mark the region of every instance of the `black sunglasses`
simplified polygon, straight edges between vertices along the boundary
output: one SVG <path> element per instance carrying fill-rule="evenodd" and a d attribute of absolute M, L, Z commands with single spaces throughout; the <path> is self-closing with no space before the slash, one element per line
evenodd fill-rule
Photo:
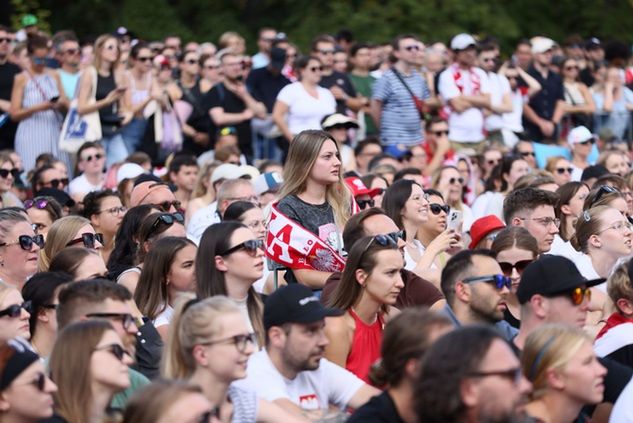
<path fill-rule="evenodd" d="M 397 244 L 398 240 L 401 239 L 406 241 L 406 232 L 405 230 L 401 230 L 401 231 L 385 234 L 385 236 L 390 237 L 397 246 Z"/>
<path fill-rule="evenodd" d="M 370 207 L 374 207 L 375 205 L 375 201 L 374 199 L 370 199 L 368 200 L 357 200 L 357 203 L 360 209 L 363 210 L 368 206 Z"/>
<path fill-rule="evenodd" d="M 95 249 L 95 241 L 97 241 L 103 245 L 104 241 L 103 234 L 99 233 L 83 233 L 80 238 L 72 240 L 65 245 L 69 246 L 81 243 L 83 243 L 85 247 L 91 249 Z"/>
<path fill-rule="evenodd" d="M 180 223 L 184 223 L 184 218 L 181 213 L 177 212 L 172 214 L 170 213 L 162 214 L 158 215 L 152 227 L 154 229 L 161 223 L 171 226 L 176 222 Z"/>
<path fill-rule="evenodd" d="M 433 131 L 433 133 L 434 135 L 440 137 L 438 136 L 443 136 L 443 135 L 447 136 L 449 133 L 449 131 L 447 130 L 440 130 L 436 131 Z"/>
<path fill-rule="evenodd" d="M 461 185 L 463 185 L 464 181 L 464 178 L 460 177 L 458 178 L 450 178 L 449 180 L 449 184 L 453 184 L 458 183 Z"/>
<path fill-rule="evenodd" d="M 51 187 L 55 189 L 57 189 L 61 186 L 67 186 L 69 182 L 69 179 L 67 178 L 63 178 L 59 179 L 53 179 L 47 183 L 43 184 L 44 185 L 50 184 Z"/>
<path fill-rule="evenodd" d="M 567 173 L 571 174 L 573 172 L 573 168 L 572 167 L 568 167 L 566 168 L 556 168 L 556 172 L 560 175 Z"/>
<path fill-rule="evenodd" d="M 434 215 L 439 215 L 442 211 L 446 214 L 448 214 L 450 210 L 450 206 L 448 205 L 442 205 L 437 203 L 433 203 L 429 205 L 429 207 L 431 211 Z"/>
<path fill-rule="evenodd" d="M 324 70 L 322 66 L 312 66 L 314 67 L 309 67 L 308 69 L 313 72 L 320 71 Z"/>
<path fill-rule="evenodd" d="M 530 156 L 535 157 L 535 153 L 533 152 L 519 152 L 520 155 L 525 158 L 526 157 Z"/>
<path fill-rule="evenodd" d="M 135 324 L 135 319 L 131 314 L 127 313 L 91 313 L 86 315 L 86 317 L 93 318 L 98 318 L 118 320 L 121 321 L 123 327 L 126 331 L 130 328 L 132 324 Z"/>
<path fill-rule="evenodd" d="M 613 187 L 606 185 L 602 185 L 599 189 L 595 199 L 591 202 L 591 206 L 600 201 L 600 199 L 606 194 L 617 193 L 620 191 L 619 190 Z"/>
<path fill-rule="evenodd" d="M 0 311 L 0 317 L 9 316 L 7 317 L 15 318 L 19 317 L 22 309 L 23 309 L 30 313 L 32 309 L 32 305 L 31 301 L 26 301 L 21 304 L 14 304 Z"/>
<path fill-rule="evenodd" d="M 489 283 L 493 283 L 496 289 L 500 290 L 504 287 L 511 289 L 511 282 L 510 278 L 500 274 L 492 275 L 465 278 L 462 282 L 467 283 L 484 282 Z"/>
<path fill-rule="evenodd" d="M 0 243 L 0 247 L 4 246 L 8 246 L 16 244 L 19 244 L 21 249 L 29 252 L 32 248 L 33 244 L 37 245 L 39 248 L 43 248 L 45 244 L 44 238 L 42 234 L 33 236 L 25 235 L 20 235 L 17 241 L 11 242 L 6 242 Z"/>
<path fill-rule="evenodd" d="M 242 249 L 246 251 L 250 256 L 255 257 L 259 248 L 263 250 L 264 246 L 263 240 L 258 239 L 251 239 L 253 240 L 248 240 L 241 243 L 235 246 L 230 248 L 224 252 L 218 255 L 222 256 L 226 256 L 231 254 L 237 251 Z"/>
<path fill-rule="evenodd" d="M 17 178 L 18 177 L 20 173 L 19 169 L 15 168 L 11 169 L 0 169 L 0 177 L 3 178 L 7 178 L 9 175 L 10 174 L 15 178 Z"/>
<path fill-rule="evenodd" d="M 180 210 L 181 206 L 181 202 L 176 200 L 174 201 L 165 201 L 161 203 L 156 203 L 151 205 L 163 211 L 164 212 L 169 213 L 171 209 L 172 205 L 175 209 Z"/>
<path fill-rule="evenodd" d="M 121 345 L 117 344 L 113 344 L 98 348 L 95 348 L 95 351 L 107 351 L 117 358 L 120 362 L 121 361 L 123 360 L 124 356 L 128 356 L 131 357 L 131 356 L 128 351 L 125 350 Z"/>
<path fill-rule="evenodd" d="M 149 62 L 153 59 L 150 57 L 137 57 L 136 60 L 142 62 Z"/>
<path fill-rule="evenodd" d="M 391 233 L 393 234 L 381 235 L 376 235 L 372 237 L 363 250 L 360 257 L 362 257 L 367 251 L 374 242 L 383 247 L 392 246 L 397 246 L 397 236 L 399 235 L 394 236 L 392 235 L 400 233 Z M 400 231 L 402 232 L 404 238 L 404 231 Z"/>
<path fill-rule="evenodd" d="M 104 156 L 104 155 L 100 153 L 97 153 L 93 156 L 94 155 L 89 155 L 83 158 L 83 161 L 85 161 L 89 162 L 93 160 L 94 157 L 95 160 L 99 160 L 103 158 Z"/>
<path fill-rule="evenodd" d="M 529 264 L 533 262 L 533 260 L 521 260 L 513 264 L 506 262 L 499 262 L 502 272 L 505 276 L 510 277 L 512 274 L 514 268 L 520 276 Z"/>

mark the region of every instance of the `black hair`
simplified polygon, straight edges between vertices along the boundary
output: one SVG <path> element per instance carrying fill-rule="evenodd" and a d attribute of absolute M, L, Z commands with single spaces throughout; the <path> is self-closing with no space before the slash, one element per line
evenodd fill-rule
<path fill-rule="evenodd" d="M 473 265 L 473 257 L 478 256 L 488 257 L 494 259 L 497 257 L 493 251 L 484 249 L 478 249 L 474 250 L 465 250 L 461 251 L 449 259 L 441 274 L 441 289 L 448 303 L 451 308 L 454 302 L 455 287 L 455 283 L 469 274 Z"/>
<path fill-rule="evenodd" d="M 240 221 L 244 213 L 252 209 L 257 208 L 255 204 L 249 201 L 236 201 L 229 205 L 226 209 L 223 215 L 223 221 Z"/>
<path fill-rule="evenodd" d="M 40 272 L 33 275 L 26 283 L 22 289 L 22 295 L 25 302 L 30 300 L 31 304 L 29 323 L 31 337 L 35 334 L 39 314 L 42 310 L 53 304 L 54 300 L 55 294 L 59 287 L 67 283 L 72 281 L 72 276 L 63 272 Z"/>

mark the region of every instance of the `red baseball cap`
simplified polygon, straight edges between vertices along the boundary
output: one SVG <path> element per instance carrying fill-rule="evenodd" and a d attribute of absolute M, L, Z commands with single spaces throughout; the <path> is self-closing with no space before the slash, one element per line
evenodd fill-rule
<path fill-rule="evenodd" d="M 345 181 L 352 192 L 354 197 L 357 197 L 363 195 L 368 195 L 373 198 L 374 197 L 382 192 L 381 188 L 370 189 L 366 187 L 360 178 L 356 177 L 346 177 Z"/>
<path fill-rule="evenodd" d="M 496 230 L 502 229 L 507 226 L 495 215 L 488 215 L 474 221 L 470 229 L 471 241 L 468 248 L 472 249 L 485 237 L 490 233 Z"/>

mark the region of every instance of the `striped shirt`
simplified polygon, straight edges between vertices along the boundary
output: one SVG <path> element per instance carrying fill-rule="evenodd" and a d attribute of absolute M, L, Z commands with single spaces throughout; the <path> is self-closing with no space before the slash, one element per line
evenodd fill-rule
<path fill-rule="evenodd" d="M 424 140 L 420 116 L 412 96 L 393 71 L 387 71 L 375 83 L 373 87 L 372 99 L 382 101 L 382 109 L 380 133 L 382 145 L 394 145 L 398 144 L 413 145 L 418 144 Z M 408 86 L 418 98 L 425 100 L 430 98 L 430 92 L 424 79 L 415 69 L 410 75 L 400 74 Z"/>

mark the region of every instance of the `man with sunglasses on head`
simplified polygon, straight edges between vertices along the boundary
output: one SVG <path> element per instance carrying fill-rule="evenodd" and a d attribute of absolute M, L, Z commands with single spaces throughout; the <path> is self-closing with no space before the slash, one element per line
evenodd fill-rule
<path fill-rule="evenodd" d="M 350 251 L 351 247 L 360 239 L 367 236 L 386 236 L 396 243 L 404 255 L 404 233 L 400 231 L 394 221 L 385 214 L 382 209 L 374 207 L 362 211 L 353 215 L 346 224 L 342 235 L 345 251 Z M 423 306 L 435 310 L 442 310 L 446 303 L 441 292 L 430 282 L 422 278 L 412 271 L 404 269 L 400 272 L 405 286 L 400 291 L 395 305 L 397 309 L 414 306 Z M 334 272 L 327 280 L 322 292 L 320 300 L 325 305 L 341 280 L 341 272 Z"/>
<path fill-rule="evenodd" d="M 492 250 L 480 250 L 465 250 L 458 253 L 448 261 L 442 272 L 441 279 L 441 288 L 447 302 L 444 312 L 457 327 L 473 324 L 495 325 L 505 339 L 509 341 L 516 336 L 517 331 L 503 320 L 506 307 L 505 298 L 510 291 L 511 283 L 510 279 L 504 276 Z"/>
<path fill-rule="evenodd" d="M 95 142 L 86 142 L 81 146 L 77 152 L 77 167 L 81 174 L 73 179 L 68 186 L 68 191 L 75 202 L 82 202 L 85 195 L 90 192 L 103 190 L 105 182 L 105 172 L 106 156 L 105 151 L 99 143 Z"/>
<path fill-rule="evenodd" d="M 588 163 L 588 158 L 592 151 L 593 146 L 595 142 L 595 137 L 585 126 L 579 126 L 572 129 L 567 136 L 567 140 L 572 152 L 572 170 L 571 181 L 580 181 L 584 170 L 592 163 Z"/>
<path fill-rule="evenodd" d="M 158 375 L 158 368 L 162 345 L 160 337 L 149 320 L 145 321 L 139 316 L 133 316 L 134 311 L 131 306 L 132 296 L 126 288 L 109 280 L 101 279 L 92 279 L 69 284 L 60 291 L 57 309 L 57 317 L 58 331 L 77 321 L 92 319 L 100 319 L 108 321 L 119 336 L 127 352 L 136 359 L 135 369 L 129 368 L 131 386 L 124 391 L 115 395 L 111 403 L 112 408 L 123 409 L 129 398 L 135 391 L 148 384 L 149 380 L 144 374 L 152 377 Z"/>

